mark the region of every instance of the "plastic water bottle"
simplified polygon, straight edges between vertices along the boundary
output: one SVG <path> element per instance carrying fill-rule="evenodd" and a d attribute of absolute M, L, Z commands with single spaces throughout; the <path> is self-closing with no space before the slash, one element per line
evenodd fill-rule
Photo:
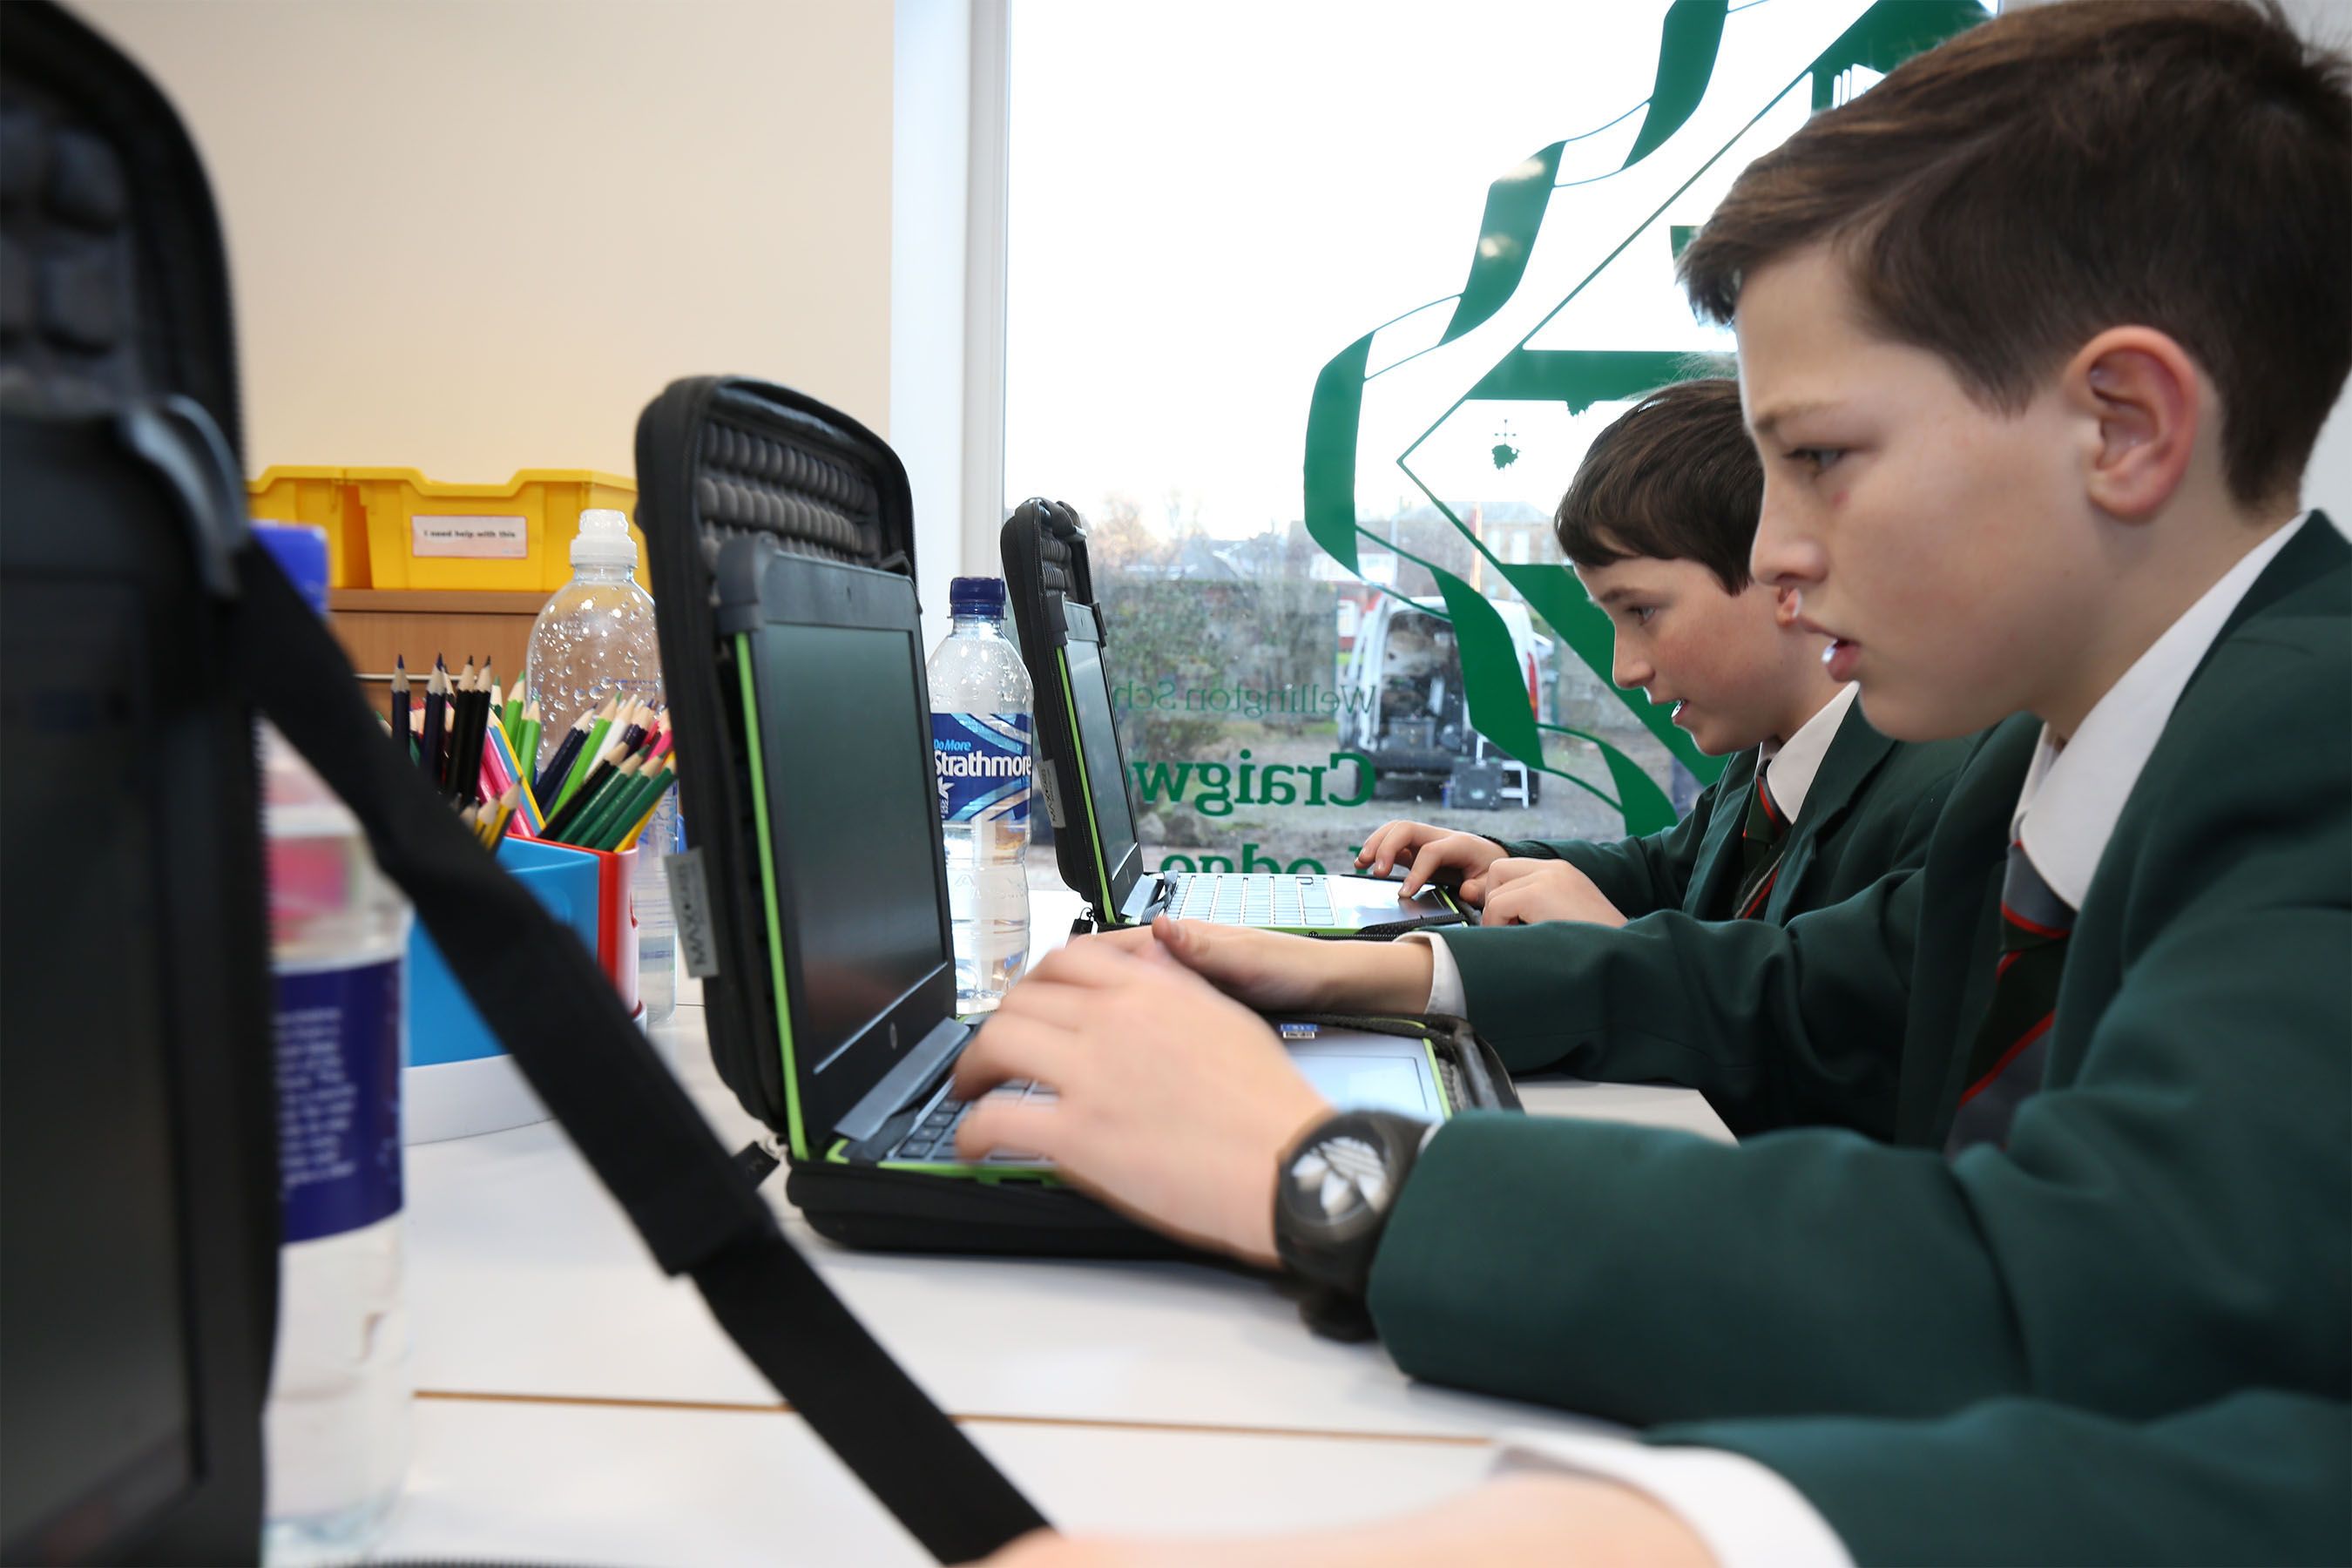
<path fill-rule="evenodd" d="M 1005 588 L 998 578 L 958 577 L 950 584 L 951 628 L 928 661 L 929 682 L 956 965 L 959 1012 L 993 1009 L 1025 965 L 1028 947 L 1028 894 L 1024 865 L 1033 774 L 1031 679 L 1003 631 Z"/>
<path fill-rule="evenodd" d="M 618 693 L 659 705 L 664 696 L 654 601 L 633 578 L 638 559 L 625 515 L 616 510 L 584 510 L 570 551 L 574 577 L 545 604 L 531 630 L 525 675 L 527 695 L 540 704 L 543 726 L 540 755 L 530 764 L 536 770 L 551 757 L 577 717 Z M 675 938 L 661 858 L 676 837 L 675 790 L 641 836 L 631 895 L 639 936 L 639 994 L 647 1024 L 668 1017 L 675 1006 Z"/>
<path fill-rule="evenodd" d="M 274 1565 L 348 1560 L 367 1550 L 385 1524 L 405 1477 L 410 1444 L 410 1336 L 404 1301 L 403 1183 L 399 1084 L 404 1051 L 404 968 L 410 914 L 405 900 L 376 867 L 357 820 L 271 724 L 258 725 L 271 919 L 283 1237 L 277 1335 L 264 1426 L 267 1461 L 264 1557 Z M 326 570 L 324 532 L 314 529 L 256 530 L 323 614 Z"/>

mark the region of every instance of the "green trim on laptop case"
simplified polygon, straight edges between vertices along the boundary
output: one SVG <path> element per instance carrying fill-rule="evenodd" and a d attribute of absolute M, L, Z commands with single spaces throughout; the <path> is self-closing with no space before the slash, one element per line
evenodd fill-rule
<path fill-rule="evenodd" d="M 775 879 L 774 857 L 762 748 L 757 742 L 761 731 L 755 692 L 750 633 L 737 634 L 737 659 L 747 734 L 753 739 L 748 749 L 752 787 L 754 817 L 766 917 L 769 955 L 776 1001 L 775 1008 L 788 1128 L 788 1146 L 796 1157 L 809 1157 L 800 1110 L 780 912 Z"/>

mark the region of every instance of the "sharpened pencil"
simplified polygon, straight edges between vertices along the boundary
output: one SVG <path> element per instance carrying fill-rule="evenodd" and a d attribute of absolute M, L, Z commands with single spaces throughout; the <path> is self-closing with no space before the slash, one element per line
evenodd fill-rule
<path fill-rule="evenodd" d="M 569 830 L 581 821 L 625 760 L 626 752 L 615 741 L 587 770 L 582 782 L 550 816 L 545 836 L 569 842 Z"/>
<path fill-rule="evenodd" d="M 558 810 L 578 791 L 605 746 L 607 736 L 624 699 L 617 693 L 600 709 L 555 802 Z"/>
<path fill-rule="evenodd" d="M 428 679 L 424 710 L 424 727 L 421 761 L 430 779 L 438 786 L 446 772 L 449 681 L 445 664 L 436 657 L 436 668 Z"/>
<path fill-rule="evenodd" d="M 404 755 L 413 756 L 410 740 L 410 716 L 412 701 L 409 679 L 404 666 L 404 659 L 396 655 L 394 673 L 391 681 L 389 712 L 391 730 Z"/>
<path fill-rule="evenodd" d="M 593 712 L 583 712 L 575 719 L 544 767 L 538 772 L 534 783 L 533 793 L 543 811 L 551 812 L 555 805 L 555 795 L 568 778 L 571 768 L 585 741 L 593 723 Z"/>
<path fill-rule="evenodd" d="M 511 736 L 521 722 L 525 706 L 524 682 L 518 677 L 506 699 L 500 717 L 503 725 Z"/>
<path fill-rule="evenodd" d="M 614 826 L 613 818 L 635 794 L 644 763 L 632 755 L 620 763 L 599 792 L 595 801 L 579 816 L 565 835 L 567 841 L 583 847 L 595 847 L 606 830 Z"/>

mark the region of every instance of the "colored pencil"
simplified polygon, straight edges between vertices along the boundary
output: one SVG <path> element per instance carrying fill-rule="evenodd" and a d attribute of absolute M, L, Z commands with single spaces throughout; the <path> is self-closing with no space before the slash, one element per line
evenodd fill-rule
<path fill-rule="evenodd" d="M 569 842 L 584 847 L 594 847 L 613 823 L 613 818 L 635 796 L 644 763 L 634 755 L 621 762 L 602 789 L 593 804 L 582 813 L 564 836 Z"/>
<path fill-rule="evenodd" d="M 665 756 L 656 765 L 657 775 L 650 794 L 634 821 L 613 845 L 614 853 L 635 847 L 657 807 L 676 779 L 674 757 Z"/>
<path fill-rule="evenodd" d="M 390 728 L 405 755 L 411 755 L 409 735 L 409 717 L 412 702 L 409 680 L 404 666 L 404 659 L 396 655 L 395 667 L 390 688 Z"/>
<path fill-rule="evenodd" d="M 547 763 L 535 776 L 533 793 L 543 810 L 551 811 L 555 804 L 555 794 L 568 777 L 572 764 L 584 743 L 593 721 L 592 713 L 583 712 L 575 719 Z"/>
<path fill-rule="evenodd" d="M 604 749 L 615 715 L 624 700 L 617 693 L 599 710 L 556 802 L 558 810 L 581 787 Z"/>
<path fill-rule="evenodd" d="M 521 722 L 525 703 L 523 680 L 518 678 L 506 700 L 501 715 L 501 721 L 510 735 Z"/>
<path fill-rule="evenodd" d="M 588 769 L 582 782 L 549 816 L 545 836 L 568 842 L 569 830 L 583 819 L 625 759 L 625 752 L 616 741 Z"/>
<path fill-rule="evenodd" d="M 436 786 L 441 784 L 446 773 L 449 680 L 444 662 L 436 656 L 436 669 L 428 679 L 425 709 L 421 763 Z"/>
<path fill-rule="evenodd" d="M 509 729 L 509 732 L 519 776 L 529 781 L 535 773 L 539 743 L 541 732 L 541 717 L 539 704 L 533 700 L 522 708 L 520 729 Z"/>
<path fill-rule="evenodd" d="M 623 844 L 634 837 L 641 822 L 668 787 L 670 773 L 661 760 L 647 763 L 635 781 L 627 799 L 612 809 L 590 838 L 590 847 L 606 852 L 616 852 Z"/>

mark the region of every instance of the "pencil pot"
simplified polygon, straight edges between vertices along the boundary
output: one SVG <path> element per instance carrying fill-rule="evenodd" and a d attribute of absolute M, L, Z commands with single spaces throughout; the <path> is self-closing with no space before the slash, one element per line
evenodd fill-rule
<path fill-rule="evenodd" d="M 409 1055 L 403 1076 L 404 1142 L 422 1143 L 497 1131 L 546 1120 L 545 1110 L 447 966 L 446 961 L 421 923 L 415 923 L 409 936 Z M 509 837 L 500 845 L 499 861 L 604 963 L 605 880 L 592 853 Z"/>

